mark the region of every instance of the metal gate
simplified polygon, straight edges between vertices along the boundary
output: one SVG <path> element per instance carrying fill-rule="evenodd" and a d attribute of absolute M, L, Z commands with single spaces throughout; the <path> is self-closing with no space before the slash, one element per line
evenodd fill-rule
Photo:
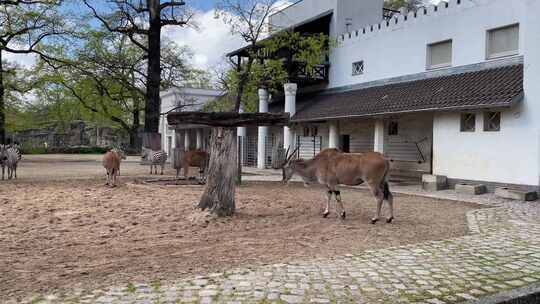
<path fill-rule="evenodd" d="M 310 159 L 316 156 L 321 151 L 322 145 L 322 136 L 297 136 L 297 143 L 299 147 L 299 157 L 303 159 Z"/>

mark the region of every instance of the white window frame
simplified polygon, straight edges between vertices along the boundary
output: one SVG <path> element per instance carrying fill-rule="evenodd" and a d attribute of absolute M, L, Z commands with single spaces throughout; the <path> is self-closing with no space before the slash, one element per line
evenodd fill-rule
<path fill-rule="evenodd" d="M 512 56 L 519 55 L 520 33 L 520 24 L 518 23 L 514 23 L 512 24 L 511 24 L 495 28 L 488 29 L 486 32 L 486 59 L 489 60 L 495 59 Z M 490 41 L 491 33 L 495 31 L 504 29 L 508 28 L 512 28 L 510 27 L 517 27 L 518 29 L 517 36 L 518 34 L 518 42 L 517 49 L 515 50 L 507 51 L 498 53 L 490 54 Z"/>
<path fill-rule="evenodd" d="M 452 66 L 453 56 L 453 40 L 451 39 L 447 39 L 445 40 L 439 41 L 427 44 L 426 49 L 427 47 L 426 56 L 426 68 L 427 70 L 431 70 L 450 67 Z M 433 65 L 431 63 L 431 54 L 432 46 L 439 45 L 439 44 L 443 44 L 445 43 L 450 43 L 450 62 L 446 63 L 439 64 Z"/>

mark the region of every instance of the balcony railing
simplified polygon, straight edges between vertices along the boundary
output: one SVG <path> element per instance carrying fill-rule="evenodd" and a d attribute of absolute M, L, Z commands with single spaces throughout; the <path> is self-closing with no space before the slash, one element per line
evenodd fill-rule
<path fill-rule="evenodd" d="M 327 82 L 328 78 L 329 64 L 322 64 L 314 66 L 315 67 L 308 68 L 306 64 L 301 62 L 293 62 L 290 73 L 290 78 L 296 82 L 303 83 L 312 83 Z"/>

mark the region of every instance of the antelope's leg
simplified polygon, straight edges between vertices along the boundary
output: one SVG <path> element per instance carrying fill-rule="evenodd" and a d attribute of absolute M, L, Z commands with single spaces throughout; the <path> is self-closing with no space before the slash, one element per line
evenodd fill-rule
<path fill-rule="evenodd" d="M 376 200 L 377 204 L 377 212 L 375 217 L 373 219 L 372 217 L 371 223 L 374 224 L 378 221 L 379 221 L 381 211 L 383 200 L 384 198 L 383 193 L 380 188 L 381 187 L 370 185 L 372 184 L 368 184 L 371 191 Z"/>
<path fill-rule="evenodd" d="M 323 214 L 323 217 L 326 218 L 329 214 L 330 203 L 331 201 L 333 191 L 332 190 L 328 190 L 327 193 L 327 198 L 325 210 Z"/>
<path fill-rule="evenodd" d="M 390 216 L 388 217 L 386 221 L 387 223 L 391 223 L 392 222 L 394 218 L 393 201 L 393 195 L 390 193 L 388 196 L 387 201 L 389 205 L 390 212 Z"/>
<path fill-rule="evenodd" d="M 346 212 L 345 212 L 341 197 L 340 191 L 338 190 L 336 191 L 334 191 L 336 197 L 337 205 L 341 212 L 340 215 L 342 219 L 345 219 L 346 217 Z"/>

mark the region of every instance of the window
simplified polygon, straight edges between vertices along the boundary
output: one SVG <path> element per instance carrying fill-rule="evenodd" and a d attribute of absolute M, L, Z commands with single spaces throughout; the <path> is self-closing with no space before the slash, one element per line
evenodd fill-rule
<path fill-rule="evenodd" d="M 494 132 L 499 131 L 500 131 L 501 113 L 502 112 L 485 112 L 484 115 L 484 131 Z"/>
<path fill-rule="evenodd" d="M 448 67 L 452 65 L 452 39 L 447 41 L 439 42 L 428 45 L 427 56 L 428 56 L 427 61 L 427 69 L 433 69 L 445 67 Z"/>
<path fill-rule="evenodd" d="M 318 134 L 318 127 L 316 126 L 312 126 L 314 127 L 304 127 L 303 134 L 304 137 L 317 136 Z"/>
<path fill-rule="evenodd" d="M 350 151 L 350 135 L 342 135 L 341 138 L 341 148 L 342 152 L 349 153 Z"/>
<path fill-rule="evenodd" d="M 352 74 L 353 76 L 362 75 L 364 72 L 364 61 L 360 61 L 356 62 L 353 62 L 352 67 Z"/>
<path fill-rule="evenodd" d="M 398 122 L 396 121 L 390 121 L 388 127 L 388 135 L 393 136 L 398 135 Z"/>
<path fill-rule="evenodd" d="M 487 58 L 490 59 L 514 55 L 518 54 L 519 46 L 519 24 L 504 27 L 490 30 L 487 33 Z"/>
<path fill-rule="evenodd" d="M 476 119 L 476 115 L 472 113 L 462 113 L 461 116 L 460 128 L 461 132 L 473 132 L 475 131 Z"/>

